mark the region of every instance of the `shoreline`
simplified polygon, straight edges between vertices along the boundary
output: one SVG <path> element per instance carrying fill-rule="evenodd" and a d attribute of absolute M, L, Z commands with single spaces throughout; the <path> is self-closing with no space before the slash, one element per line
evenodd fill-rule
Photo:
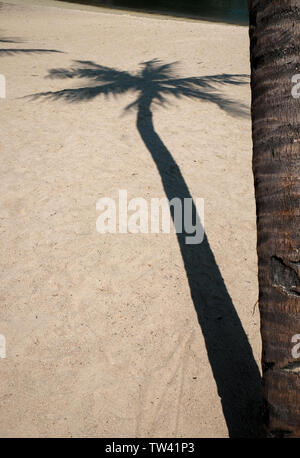
<path fill-rule="evenodd" d="M 209 19 L 202 18 L 191 15 L 187 15 L 187 16 L 174 13 L 170 13 L 161 11 L 157 12 L 138 10 L 129 7 L 125 8 L 117 7 L 96 6 L 92 5 L 68 2 L 69 1 L 45 0 L 4 0 L 2 4 L 14 4 L 20 6 L 46 7 L 50 8 L 67 9 L 75 11 L 96 12 L 104 14 L 115 14 L 125 16 L 131 16 L 148 18 L 152 19 L 169 20 L 184 22 L 201 23 L 222 24 L 220 25 L 233 26 L 247 28 L 248 24 L 238 24 L 238 23 L 221 20 L 215 18 Z"/>

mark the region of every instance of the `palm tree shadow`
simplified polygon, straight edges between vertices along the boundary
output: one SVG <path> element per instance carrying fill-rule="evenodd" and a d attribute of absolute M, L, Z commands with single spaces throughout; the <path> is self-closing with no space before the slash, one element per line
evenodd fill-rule
<path fill-rule="evenodd" d="M 8 56 L 19 54 L 25 54 L 56 53 L 60 53 L 62 52 L 54 49 L 29 48 L 16 48 L 10 47 L 8 48 L 0 48 L 0 57 L 3 56 Z M 4 43 L 9 45 L 22 43 L 23 42 L 19 38 L 15 38 L 7 37 L 0 36 L 0 44 Z"/>
<path fill-rule="evenodd" d="M 245 332 L 227 290 L 211 249 L 206 234 L 201 244 L 186 244 L 187 232 L 177 233 L 177 238 L 184 264 L 192 298 L 205 341 L 207 353 L 220 398 L 230 437 L 257 437 L 260 429 L 260 407 L 261 401 L 260 374 Z M 177 97 L 186 97 L 208 101 L 216 104 L 222 109 L 235 116 L 247 115 L 247 108 L 227 99 L 217 90 L 216 86 L 225 84 L 238 85 L 247 83 L 247 75 L 231 75 L 225 74 L 191 78 L 178 78 L 173 71 L 174 64 L 163 64 L 156 60 L 141 63 L 141 71 L 133 74 L 106 67 L 87 61 L 77 61 L 71 69 L 52 69 L 47 77 L 54 78 L 84 78 L 88 82 L 82 87 L 42 93 L 29 96 L 34 99 L 44 97 L 54 100 L 62 99 L 68 102 L 88 101 L 100 95 L 118 95 L 131 91 L 138 93 L 136 100 L 125 108 L 125 111 L 135 108 L 137 112 L 136 126 L 145 145 L 152 157 L 160 175 L 165 193 L 169 201 L 176 197 L 181 199 L 192 198 L 189 189 L 175 160 L 155 130 L 152 117 L 152 104 L 167 105 L 169 95 Z M 194 202 L 192 208 L 195 222 L 201 224 Z"/>
<path fill-rule="evenodd" d="M 62 51 L 60 51 L 52 49 L 29 48 L 22 48 L 24 49 L 18 48 L 4 48 L 0 49 L 0 57 L 3 56 L 10 56 L 18 54 L 32 54 L 51 53 L 62 53 Z"/>

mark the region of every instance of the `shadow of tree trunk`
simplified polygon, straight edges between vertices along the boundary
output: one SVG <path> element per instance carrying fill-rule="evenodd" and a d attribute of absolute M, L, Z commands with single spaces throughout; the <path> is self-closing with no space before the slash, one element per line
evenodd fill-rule
<path fill-rule="evenodd" d="M 223 411 L 230 437 L 258 437 L 260 428 L 261 377 L 246 335 L 225 285 L 211 249 L 206 234 L 201 244 L 188 245 L 184 239 L 188 234 L 183 231 L 176 234 L 184 264 L 190 289 L 191 295 L 205 342 L 208 357 L 221 401 Z M 165 193 L 169 201 L 176 197 L 183 202 L 183 198 L 191 198 L 191 194 L 176 162 L 154 129 L 151 108 L 151 98 L 141 97 L 138 108 L 137 121 L 137 129 L 146 147 L 151 154 L 161 178 Z M 200 219 L 193 201 L 193 213 L 194 219 Z"/>

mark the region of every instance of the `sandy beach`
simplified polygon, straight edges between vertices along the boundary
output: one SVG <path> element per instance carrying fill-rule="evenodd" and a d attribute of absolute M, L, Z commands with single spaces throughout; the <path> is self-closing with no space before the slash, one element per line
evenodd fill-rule
<path fill-rule="evenodd" d="M 0 333 L 6 337 L 6 358 L 0 359 L 0 437 L 219 437 L 255 435 L 260 344 L 259 313 L 254 306 L 258 298 L 255 207 L 251 159 L 252 150 L 250 117 L 249 54 L 248 28 L 240 26 L 118 12 L 50 1 L 27 1 L 7 0 L 0 5 L 0 72 L 6 79 L 6 98 L 0 99 L 1 157 L 0 183 L 1 279 Z M 119 190 L 127 190 L 129 198 L 163 198 L 169 185 L 138 129 L 136 109 L 123 110 L 138 99 L 134 79 L 144 69 L 157 69 L 166 63 L 172 85 L 186 95 L 176 98 L 175 90 L 167 96 L 165 105 L 155 104 L 151 107 L 155 131 L 173 158 L 168 172 L 173 193 L 185 181 L 193 198 L 204 198 L 206 243 L 195 251 L 200 273 L 188 271 L 190 252 L 179 249 L 176 234 L 101 234 L 96 231 L 97 201 L 102 197 L 118 198 Z M 107 92 L 93 90 L 99 83 L 98 73 L 109 75 Z M 197 96 L 187 95 L 187 85 L 192 85 L 191 77 L 202 83 Z M 150 92 L 148 79 L 141 90 Z M 226 79 L 244 84 L 226 84 Z M 118 82 L 120 90 L 111 89 Z"/>

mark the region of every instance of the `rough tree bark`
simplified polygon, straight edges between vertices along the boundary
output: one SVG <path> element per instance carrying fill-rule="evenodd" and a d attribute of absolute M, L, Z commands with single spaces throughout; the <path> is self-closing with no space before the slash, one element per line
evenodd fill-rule
<path fill-rule="evenodd" d="M 300 0 L 249 0 L 251 70 L 253 162 L 257 215 L 257 241 L 259 284 L 259 305 L 261 320 L 264 411 L 263 415 L 264 433 L 267 437 L 300 437 L 300 352 L 295 351 L 296 334 L 300 335 L 300 233 L 299 229 L 300 217 L 300 98 L 293 97 L 292 90 L 297 78 L 292 81 L 293 75 L 300 74 Z M 293 95 L 297 95 L 296 86 Z"/>

